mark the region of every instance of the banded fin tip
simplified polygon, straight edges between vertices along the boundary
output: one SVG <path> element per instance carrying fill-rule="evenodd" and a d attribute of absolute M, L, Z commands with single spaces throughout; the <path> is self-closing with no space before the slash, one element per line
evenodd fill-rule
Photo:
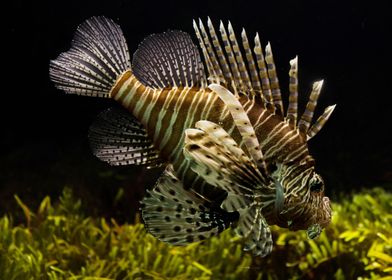
<path fill-rule="evenodd" d="M 87 20 L 78 27 L 75 33 L 71 48 L 66 52 L 60 54 L 55 60 L 51 60 L 49 71 L 50 78 L 55 84 L 57 88 L 63 90 L 67 93 L 89 96 L 102 97 L 108 97 L 111 89 L 120 75 L 131 68 L 129 53 L 126 41 L 120 28 L 115 22 L 110 19 L 101 16 L 99 17 L 93 17 Z"/>
<path fill-rule="evenodd" d="M 289 81 L 289 101 L 286 118 L 291 128 L 293 129 L 296 127 L 298 115 L 298 57 L 297 55 L 294 59 L 290 60 Z"/>
<path fill-rule="evenodd" d="M 306 135 L 309 129 L 309 127 L 312 121 L 315 109 L 317 105 L 317 103 L 323 84 L 324 80 L 320 80 L 313 83 L 311 94 L 310 93 L 309 99 L 306 106 L 305 111 L 301 117 L 300 121 L 298 123 L 298 130 Z"/>
<path fill-rule="evenodd" d="M 307 140 L 309 140 L 312 138 L 321 130 L 332 114 L 336 106 L 336 104 L 334 105 L 328 106 L 324 111 L 323 113 L 317 120 L 310 128 L 308 131 L 307 136 Z"/>

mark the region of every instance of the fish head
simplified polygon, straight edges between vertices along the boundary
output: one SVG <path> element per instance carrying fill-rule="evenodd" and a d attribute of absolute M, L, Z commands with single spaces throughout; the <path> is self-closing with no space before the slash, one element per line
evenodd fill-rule
<path fill-rule="evenodd" d="M 325 183 L 321 176 L 315 172 L 314 161 L 310 156 L 308 159 L 300 164 L 283 164 L 279 166 L 274 175 L 275 186 L 277 191 L 276 196 L 275 210 L 277 225 L 288 228 L 293 231 L 302 230 L 307 230 L 309 238 L 314 238 L 320 234 L 323 228 L 327 227 L 331 220 L 331 206 L 329 198 L 325 194 Z"/>
<path fill-rule="evenodd" d="M 326 228 L 330 223 L 332 215 L 332 211 L 329 198 L 324 194 L 325 184 L 321 176 L 312 170 L 305 186 L 306 190 L 304 197 L 295 199 L 293 199 L 292 208 L 297 209 L 297 211 L 292 213 L 298 213 L 298 215 L 293 215 L 292 219 L 289 220 L 288 224 L 289 229 L 294 231 L 299 230 L 307 230 L 308 237 L 312 239 L 316 238 L 321 233 L 322 229 Z"/>

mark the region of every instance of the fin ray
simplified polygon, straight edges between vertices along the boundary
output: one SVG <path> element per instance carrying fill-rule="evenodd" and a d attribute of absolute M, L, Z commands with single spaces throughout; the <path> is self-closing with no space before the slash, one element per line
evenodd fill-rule
<path fill-rule="evenodd" d="M 200 121 L 195 124 L 198 129 L 187 129 L 185 139 L 184 155 L 191 163 L 191 169 L 202 177 L 206 182 L 227 192 L 228 196 L 221 206 L 224 210 L 229 212 L 236 211 L 240 208 L 244 208 L 253 201 L 253 197 L 256 190 L 264 186 L 264 180 L 263 176 L 259 171 L 256 166 L 223 128 L 216 124 L 208 121 Z"/>
<path fill-rule="evenodd" d="M 275 112 L 277 115 L 284 116 L 284 111 L 281 94 L 278 77 L 277 78 L 276 68 L 273 57 L 271 45 L 272 44 L 268 43 L 265 49 L 265 60 L 267 64 L 268 74 L 271 90 L 273 103 L 275 108 Z"/>
<path fill-rule="evenodd" d="M 155 88 L 174 87 L 183 87 L 202 86 L 205 82 L 204 70 L 202 68 L 201 59 L 198 50 L 187 33 L 180 31 L 168 31 L 163 33 L 150 35 L 141 42 L 133 57 L 133 70 L 134 74 L 144 85 Z"/>
<path fill-rule="evenodd" d="M 312 121 L 314 112 L 317 105 L 317 103 L 321 90 L 323 84 L 323 80 L 319 81 L 318 81 L 313 84 L 312 91 L 309 97 L 308 103 L 307 103 L 305 111 L 301 117 L 300 121 L 298 123 L 298 130 L 306 135 L 308 131 L 310 125 Z"/>
<path fill-rule="evenodd" d="M 183 184 L 177 177 L 171 165 L 169 165 L 159 179 L 153 190 L 148 191 L 142 202 L 142 215 L 147 231 L 162 241 L 175 245 L 185 245 L 215 236 L 227 228 L 237 215 L 230 214 L 218 209 L 216 210 L 211 209 L 208 201 L 194 192 L 185 190 Z"/>
<path fill-rule="evenodd" d="M 315 136 L 323 127 L 333 112 L 336 106 L 337 105 L 333 105 L 327 107 L 324 112 L 310 128 L 307 133 L 308 137 L 307 136 L 307 140 L 309 140 Z"/>
<path fill-rule="evenodd" d="M 89 130 L 89 135 L 90 145 L 94 155 L 111 165 L 128 165 L 132 164 L 139 165 L 146 165 L 150 168 L 160 166 L 164 163 L 159 156 L 159 152 L 154 147 L 143 126 L 126 111 L 123 109 L 111 108 L 98 115 L 97 119 L 91 126 Z"/>
<path fill-rule="evenodd" d="M 257 138 L 253 127 L 244 109 L 239 101 L 230 91 L 223 87 L 216 84 L 212 84 L 208 87 L 219 95 L 219 96 L 226 105 L 232 116 L 235 124 L 239 131 L 243 139 L 245 145 L 251 157 L 256 165 L 262 169 L 260 170 L 266 171 L 266 164 Z"/>
<path fill-rule="evenodd" d="M 272 251 L 273 245 L 271 232 L 269 226 L 261 213 L 261 207 L 258 203 L 254 203 L 245 209 L 240 211 L 240 216 L 235 232 L 240 236 L 244 238 L 244 251 L 251 251 L 255 256 L 259 256 L 263 257 L 267 255 Z"/>
<path fill-rule="evenodd" d="M 289 86 L 289 93 L 290 91 L 289 100 L 289 104 L 288 106 L 286 119 L 288 120 L 289 124 L 292 128 L 296 127 L 297 122 L 298 100 L 298 59 L 297 55 L 294 59 L 290 60 L 290 65 L 291 65 L 289 73 L 289 79 L 290 77 Z"/>
<path fill-rule="evenodd" d="M 123 73 L 131 68 L 128 50 L 126 42 L 122 32 L 119 26 L 111 20 L 104 17 L 92 17 L 80 25 L 75 33 L 71 48 L 66 52 L 62 53 L 54 60 L 50 60 L 50 68 L 49 72 L 51 80 L 55 83 L 56 87 L 63 90 L 67 93 L 99 97 L 109 97 L 109 93 L 117 78 Z"/>

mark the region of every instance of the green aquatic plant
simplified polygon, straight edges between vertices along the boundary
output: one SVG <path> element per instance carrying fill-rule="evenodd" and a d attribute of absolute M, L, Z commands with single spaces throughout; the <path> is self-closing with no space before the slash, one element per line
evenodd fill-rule
<path fill-rule="evenodd" d="M 82 202 L 74 197 L 67 187 L 58 201 L 54 205 L 49 197 L 44 198 L 37 210 L 33 211 L 16 196 L 15 198 L 23 213 L 26 222 L 16 226 L 12 213 L 0 218 L 0 279 L 97 279 L 254 279 L 320 279 L 333 277 L 339 279 L 392 279 L 392 194 L 378 188 L 362 192 L 333 205 L 334 213 L 331 225 L 315 240 L 309 240 L 304 232 L 292 232 L 273 227 L 273 233 L 276 246 L 271 255 L 265 258 L 252 258 L 251 255 L 243 252 L 241 241 L 230 231 L 226 231 L 217 238 L 213 238 L 203 243 L 197 243 L 184 247 L 173 247 L 157 240 L 146 232 L 141 223 L 120 225 L 114 220 L 87 217 L 83 213 Z"/>
<path fill-rule="evenodd" d="M 43 200 L 37 211 L 33 212 L 16 196 L 16 200 L 26 217 L 26 225 L 14 225 L 12 215 L 3 216 L 0 220 L 0 279 L 7 279 L 110 279 L 239 279 L 247 276 L 247 269 L 251 263 L 251 256 L 242 252 L 240 242 L 228 232 L 224 233 L 219 239 L 212 239 L 201 246 L 195 244 L 185 247 L 173 247 L 159 241 L 147 233 L 141 223 L 133 225 L 118 225 L 115 220 L 95 219 L 84 216 L 81 210 L 81 202 L 73 197 L 70 189 L 65 188 L 58 204 L 52 205 L 49 196 Z"/>
<path fill-rule="evenodd" d="M 392 279 L 392 194 L 387 192 L 380 188 L 365 191 L 352 195 L 349 199 L 341 197 L 340 203 L 333 203 L 333 216 L 331 225 L 322 232 L 318 239 L 312 240 L 307 239 L 306 232 L 293 232 L 276 227 L 273 229 L 277 245 L 270 258 L 254 260 L 253 267 L 264 267 L 264 274 L 271 276 L 275 279 L 284 279 L 284 275 L 289 275 L 293 278 L 318 279 L 372 279 Z M 275 270 L 283 263 L 287 264 L 285 269 Z"/>

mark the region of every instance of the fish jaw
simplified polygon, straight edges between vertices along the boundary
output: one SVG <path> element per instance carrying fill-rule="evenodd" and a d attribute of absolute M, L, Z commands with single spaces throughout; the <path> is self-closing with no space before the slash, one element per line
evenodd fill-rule
<path fill-rule="evenodd" d="M 329 198 L 320 194 L 310 200 L 305 207 L 302 215 L 296 219 L 292 220 L 288 220 L 288 226 L 289 230 L 294 231 L 303 230 L 307 230 L 309 236 L 313 236 L 312 239 L 316 237 L 321 233 L 322 229 L 326 228 L 330 224 L 332 215 L 332 210 Z"/>

